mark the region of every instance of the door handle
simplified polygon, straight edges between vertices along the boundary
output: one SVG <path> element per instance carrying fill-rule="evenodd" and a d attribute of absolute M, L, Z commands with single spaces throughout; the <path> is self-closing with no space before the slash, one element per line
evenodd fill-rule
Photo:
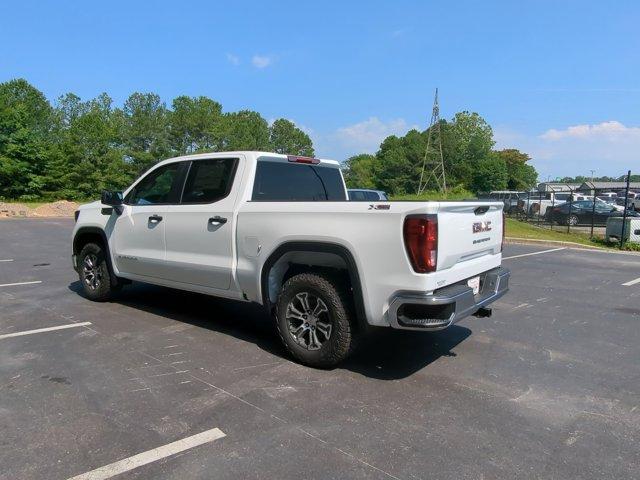
<path fill-rule="evenodd" d="M 152 223 L 159 223 L 161 220 L 162 222 L 163 217 L 158 215 L 152 215 L 148 217 L 149 222 Z"/>
<path fill-rule="evenodd" d="M 227 222 L 227 218 L 222 217 L 218 216 L 213 217 L 209 218 L 208 223 L 210 225 L 211 225 L 215 226 L 224 224 Z"/>

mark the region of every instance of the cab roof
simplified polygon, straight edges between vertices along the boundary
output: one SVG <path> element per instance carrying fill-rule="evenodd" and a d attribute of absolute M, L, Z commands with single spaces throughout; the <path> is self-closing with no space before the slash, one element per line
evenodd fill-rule
<path fill-rule="evenodd" d="M 269 157 L 272 159 L 280 159 L 283 161 L 288 161 L 289 157 L 288 155 L 271 152 L 261 151 L 226 151 L 222 152 L 214 152 L 193 154 L 169 158 L 161 161 L 157 165 L 178 161 L 199 160 L 220 157 L 242 155 L 249 159 L 256 160 L 260 157 Z M 335 160 L 317 158 L 321 164 L 339 167 L 340 163 Z"/>

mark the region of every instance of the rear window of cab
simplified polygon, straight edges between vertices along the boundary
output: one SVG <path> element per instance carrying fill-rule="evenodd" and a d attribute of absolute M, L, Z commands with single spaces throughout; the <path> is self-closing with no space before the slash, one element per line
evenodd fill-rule
<path fill-rule="evenodd" d="M 258 160 L 252 197 L 252 201 L 346 201 L 347 198 L 344 185 L 339 168 L 314 164 L 307 164 L 277 161 Z"/>

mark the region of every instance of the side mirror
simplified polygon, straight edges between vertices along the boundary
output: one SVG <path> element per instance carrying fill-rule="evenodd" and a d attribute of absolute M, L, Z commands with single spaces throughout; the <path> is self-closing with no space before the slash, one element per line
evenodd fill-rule
<path fill-rule="evenodd" d="M 108 205 L 113 207 L 117 207 L 123 205 L 123 196 L 121 192 L 111 191 L 106 191 L 106 190 L 102 192 L 101 199 L 101 204 Z"/>

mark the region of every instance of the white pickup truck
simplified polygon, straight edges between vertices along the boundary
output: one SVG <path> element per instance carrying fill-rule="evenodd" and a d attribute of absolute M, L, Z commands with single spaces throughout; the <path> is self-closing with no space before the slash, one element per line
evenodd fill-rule
<path fill-rule="evenodd" d="M 273 316 L 280 336 L 291 355 L 304 364 L 317 367 L 332 367 L 349 355 L 361 334 L 371 325 L 419 331 L 440 330 L 468 315 L 487 316 L 492 312 L 486 306 L 508 291 L 509 271 L 500 266 L 504 226 L 501 202 L 349 202 L 338 161 L 248 151 L 191 155 L 169 159 L 155 165 L 123 192 L 103 192 L 101 200 L 79 207 L 72 239 L 72 260 L 87 298 L 104 302 L 125 283 L 138 281 L 264 305 Z"/>

